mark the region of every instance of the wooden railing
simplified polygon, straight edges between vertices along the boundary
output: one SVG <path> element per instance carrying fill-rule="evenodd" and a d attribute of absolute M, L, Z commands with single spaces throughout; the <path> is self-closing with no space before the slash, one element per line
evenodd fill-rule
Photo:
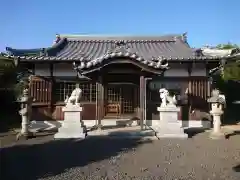
<path fill-rule="evenodd" d="M 210 85 L 208 79 L 204 78 L 205 79 L 199 79 L 193 80 L 195 79 L 190 80 L 188 84 L 189 91 L 188 93 L 193 96 L 201 97 L 202 99 L 207 100 L 208 96 L 210 96 Z"/>
<path fill-rule="evenodd" d="M 194 79 L 196 80 L 191 80 L 188 82 L 189 96 L 189 119 L 201 120 L 204 116 L 203 115 L 207 113 L 208 113 L 209 109 L 208 102 L 207 104 L 207 99 L 210 95 L 210 82 L 207 80 L 209 79 Z"/>
<path fill-rule="evenodd" d="M 50 104 L 51 102 L 52 96 L 51 98 L 52 92 L 52 85 L 51 81 L 47 79 L 44 79 L 33 77 L 30 83 L 30 94 L 34 99 L 35 101 L 33 102 L 37 103 Z"/>

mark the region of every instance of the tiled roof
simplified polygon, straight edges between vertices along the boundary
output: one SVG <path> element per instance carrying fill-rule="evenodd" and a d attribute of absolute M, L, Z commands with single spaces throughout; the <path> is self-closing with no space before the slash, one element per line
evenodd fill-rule
<path fill-rule="evenodd" d="M 160 60 L 199 60 L 208 59 L 208 57 L 203 56 L 197 56 L 195 51 L 188 44 L 185 35 L 177 35 L 155 36 L 110 36 L 76 35 L 78 36 L 70 35 L 61 35 L 58 42 L 49 48 L 36 49 L 32 50 L 22 50 L 7 48 L 7 50 L 10 54 L 14 56 L 18 56 L 22 61 L 74 61 L 80 62 L 80 68 L 88 68 L 92 66 L 96 65 L 100 63 L 106 59 L 117 57 L 129 57 L 147 65 L 156 68 L 160 68 Z M 209 57 L 211 59 L 218 59 L 213 57 Z"/>

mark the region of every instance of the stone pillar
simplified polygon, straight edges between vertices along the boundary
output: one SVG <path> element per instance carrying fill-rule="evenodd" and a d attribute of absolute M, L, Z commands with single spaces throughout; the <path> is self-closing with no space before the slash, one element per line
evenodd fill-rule
<path fill-rule="evenodd" d="M 223 113 L 222 109 L 222 105 L 218 103 L 212 103 L 211 105 L 211 109 L 210 113 L 213 117 L 213 129 L 210 135 L 210 138 L 213 139 L 221 139 L 225 138 L 225 135 L 221 128 L 221 117 Z"/>
<path fill-rule="evenodd" d="M 26 135 L 28 134 L 29 130 L 28 125 L 29 127 L 28 117 L 27 112 L 25 107 L 24 109 L 23 109 L 19 112 L 22 118 L 21 129 L 21 134 Z"/>

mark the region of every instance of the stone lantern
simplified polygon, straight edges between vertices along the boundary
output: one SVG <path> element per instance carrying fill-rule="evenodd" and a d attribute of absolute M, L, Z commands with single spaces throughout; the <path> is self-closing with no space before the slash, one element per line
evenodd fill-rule
<path fill-rule="evenodd" d="M 212 96 L 208 99 L 208 103 L 212 104 L 211 105 L 211 108 L 210 113 L 213 117 L 213 129 L 210 135 L 210 138 L 215 139 L 220 139 L 225 138 L 225 135 L 221 128 L 221 116 L 223 115 L 224 111 L 223 109 L 226 103 L 225 96 L 220 94 L 219 90 L 215 89 L 212 92 Z"/>
<path fill-rule="evenodd" d="M 33 136 L 33 133 L 29 131 L 29 125 L 31 117 L 32 111 L 32 105 L 33 99 L 34 98 L 30 97 L 29 98 L 28 89 L 24 89 L 23 91 L 23 95 L 22 96 L 18 101 L 21 105 L 21 109 L 20 109 L 19 113 L 21 116 L 22 121 L 21 126 L 21 130 L 17 136 L 17 141 L 19 138 L 28 139 Z"/>

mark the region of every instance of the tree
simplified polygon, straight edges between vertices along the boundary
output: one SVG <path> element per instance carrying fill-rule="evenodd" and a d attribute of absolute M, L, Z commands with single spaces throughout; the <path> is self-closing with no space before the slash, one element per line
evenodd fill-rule
<path fill-rule="evenodd" d="M 228 56 L 226 63 L 221 69 L 221 74 L 217 74 L 213 76 L 213 78 L 215 82 L 215 86 L 224 93 L 227 98 L 227 102 L 228 112 L 232 112 L 229 114 L 234 114 L 233 111 L 235 111 L 234 106 L 232 103 L 233 102 L 240 99 L 240 93 L 239 95 L 240 87 L 240 54 L 236 54 L 229 57 Z M 228 43 L 226 44 L 221 44 L 215 47 L 226 50 L 229 49 L 233 49 L 240 48 L 240 47 L 235 44 Z M 233 109 L 229 108 L 232 107 Z"/>
<path fill-rule="evenodd" d="M 1 89 L 5 88 L 9 88 L 9 84 L 10 85 L 14 84 L 15 74 L 15 68 L 16 70 L 14 63 L 13 58 L 11 58 L 7 57 L 2 54 L 0 54 L 0 87 Z"/>
<path fill-rule="evenodd" d="M 230 80 L 240 82 L 240 53 L 239 56 L 229 58 L 227 63 L 224 67 L 222 72 L 221 77 L 226 81 Z M 217 48 L 226 50 L 227 49 L 240 48 L 238 45 L 229 43 L 227 44 L 220 44 L 217 46 L 216 46 Z"/>
<path fill-rule="evenodd" d="M 230 80 L 240 82 L 240 61 L 238 61 L 230 63 L 225 66 L 222 74 L 222 78 L 225 80 Z"/>
<path fill-rule="evenodd" d="M 216 48 L 221 49 L 229 49 L 238 48 L 240 47 L 236 44 L 228 43 L 226 44 L 220 44 L 216 46 Z"/>

